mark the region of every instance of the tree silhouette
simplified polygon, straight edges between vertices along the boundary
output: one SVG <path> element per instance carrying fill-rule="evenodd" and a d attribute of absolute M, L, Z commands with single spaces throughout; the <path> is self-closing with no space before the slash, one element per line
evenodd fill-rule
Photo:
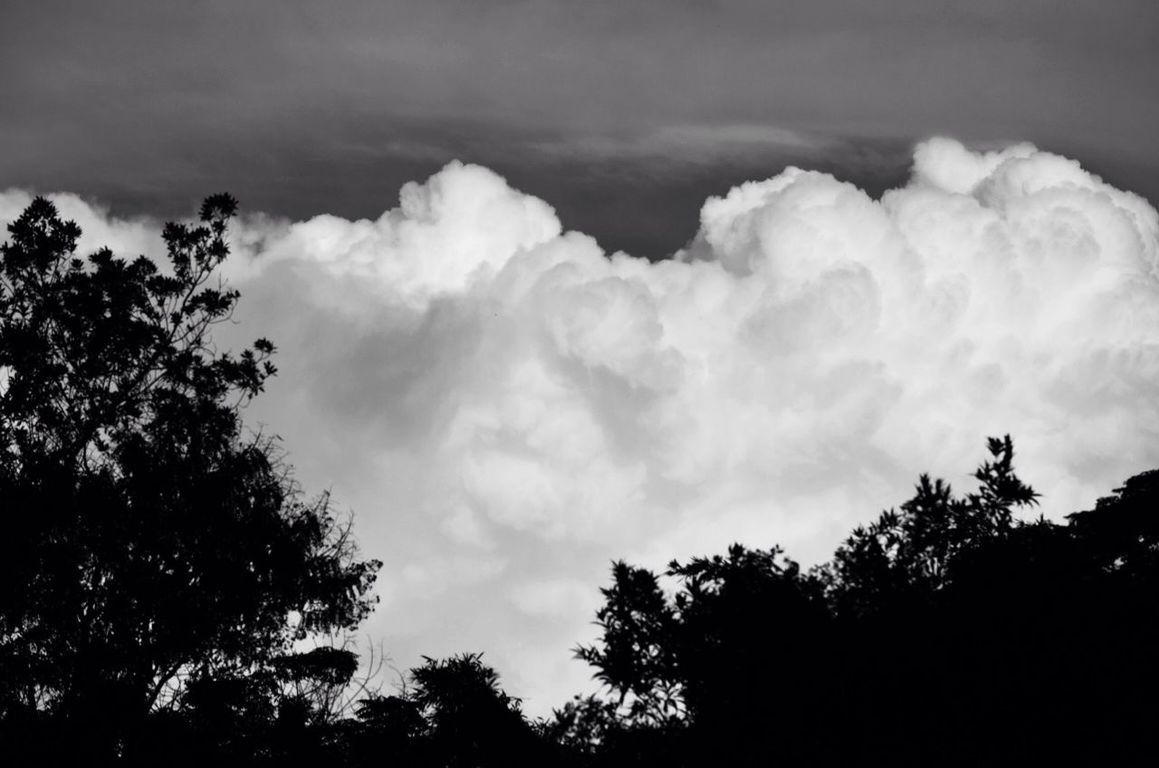
<path fill-rule="evenodd" d="M 1049 761 L 1138 764 L 1158 747 L 1149 700 L 1159 682 L 1159 601 L 1159 470 L 1134 477 L 1091 510 L 1070 515 L 1068 526 L 1018 516 L 1039 498 L 1013 471 L 1013 443 L 1008 437 L 988 439 L 989 457 L 975 473 L 978 489 L 958 497 L 945 482 L 922 475 L 910 500 L 854 531 L 829 562 L 804 573 L 776 548 L 757 552 L 734 544 L 725 555 L 671 563 L 665 575 L 677 580 L 674 593 L 665 595 L 655 574 L 617 562 L 597 622 L 604 632 L 596 645 L 578 650 L 612 695 L 576 700 L 556 712 L 546 731 L 584 766 L 829 764 L 962 765 Z"/>
<path fill-rule="evenodd" d="M 442 659 L 425 658 L 423 664 L 410 670 L 397 696 L 369 696 L 358 705 L 357 722 L 343 733 L 344 749 L 340 761 L 353 766 L 392 764 L 424 768 L 558 765 L 566 758 L 521 713 L 519 700 L 507 695 L 500 686 L 497 672 L 482 662 L 481 654 L 469 653 Z"/>
<path fill-rule="evenodd" d="M 819 585 L 803 577 L 797 564 L 782 557 L 780 550 L 755 551 L 733 544 L 726 555 L 670 563 L 665 575 L 678 579 L 679 588 L 670 599 L 660 589 L 657 575 L 619 562 L 613 565 L 613 587 L 602 590 L 607 604 L 596 615 L 603 634 L 595 646 L 577 648 L 577 656 L 596 666 L 596 677 L 611 690 L 614 700 L 580 699 L 554 714 L 557 737 L 575 745 L 583 736 L 597 742 L 598 765 L 702 764 L 716 760 L 733 765 L 747 764 L 765 742 L 770 721 L 798 735 L 812 712 L 808 702 L 817 690 L 809 658 L 822 658 L 828 615 Z M 771 663 L 771 659 L 795 657 L 793 667 Z M 607 722 L 611 713 L 619 724 Z"/>
<path fill-rule="evenodd" d="M 124 753 L 149 711 L 190 707 L 210 718 L 219 691 L 222 703 L 247 698 L 266 678 L 297 669 L 284 659 L 297 639 L 355 626 L 374 605 L 369 591 L 379 563 L 357 560 L 349 525 L 332 514 L 328 498 L 303 499 L 270 439 L 245 432 L 240 411 L 274 373 L 272 344 L 262 338 L 236 355 L 215 349 L 211 329 L 229 319 L 239 295 L 214 276 L 228 253 L 227 224 L 237 208 L 234 199 L 220 194 L 204 201 L 197 225 L 170 223 L 164 229 L 169 261 L 163 268 L 144 256 L 125 262 L 105 248 L 83 258 L 74 254 L 81 230 L 40 197 L 8 228 L 11 239 L 0 248 L 0 498 L 4 499 L 5 533 L 0 538 L 0 715 L 6 724 L 49 719 L 80 734 L 64 741 L 96 758 Z M 32 731 L 6 728 L 10 740 Z"/>
<path fill-rule="evenodd" d="M 426 738 L 428 725 L 418 705 L 404 696 L 383 696 L 373 695 L 359 702 L 357 713 L 358 726 L 350 730 L 347 739 L 349 745 L 348 764 L 358 766 L 376 766 L 384 763 L 411 766 L 423 766 L 433 764 Z"/>
<path fill-rule="evenodd" d="M 428 725 L 428 737 L 436 764 L 442 766 L 502 766 L 527 763 L 535 747 L 535 735 L 522 715 L 519 700 L 509 696 L 500 688 L 498 674 L 482 662 L 480 653 L 468 653 L 440 660 L 425 658 L 425 663 L 411 671 L 412 689 L 409 697 L 423 715 Z"/>
<path fill-rule="evenodd" d="M 988 438 L 989 459 L 974 474 L 980 485 L 978 490 L 958 499 L 949 484 L 921 475 L 913 498 L 901 505 L 900 513 L 892 509 L 882 513 L 874 524 L 857 527 L 835 554 L 832 561 L 814 574 L 827 586 L 828 597 L 838 615 L 845 616 L 893 610 L 912 601 L 930 601 L 946 584 L 956 557 L 1009 534 L 1015 525 L 1015 510 L 1036 504 L 1039 494 L 1016 477 L 1013 468 L 1014 449 L 1009 434 L 1003 438 Z"/>
<path fill-rule="evenodd" d="M 606 603 L 597 613 L 597 624 L 603 630 L 599 645 L 577 647 L 576 656 L 597 668 L 596 677 L 618 697 L 617 706 L 628 705 L 630 721 L 659 727 L 679 716 L 679 682 L 676 676 L 671 638 L 676 614 L 661 590 L 656 575 L 644 569 L 630 566 L 621 561 L 612 565 L 613 586 L 601 590 Z"/>

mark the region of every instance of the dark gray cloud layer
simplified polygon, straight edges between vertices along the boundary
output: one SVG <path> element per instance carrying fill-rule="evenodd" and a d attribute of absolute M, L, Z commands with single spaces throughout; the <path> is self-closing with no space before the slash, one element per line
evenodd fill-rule
<path fill-rule="evenodd" d="M 0 9 L 0 185 L 94 194 L 121 211 L 172 215 L 216 188 L 232 190 L 248 208 L 300 217 L 326 210 L 349 217 L 377 215 L 405 180 L 425 177 L 453 157 L 487 164 L 557 206 L 565 224 L 594 234 L 608 247 L 656 256 L 678 247 L 691 234 L 664 222 L 690 220 L 705 196 L 793 163 L 829 170 L 875 191 L 904 177 L 912 140 L 939 131 L 977 142 L 1025 139 L 1076 157 L 1120 186 L 1159 198 L 1159 162 L 1152 147 L 1159 113 L 1154 95 L 1159 64 L 1159 10 L 1147 0 L 955 3 L 927 0 L 794 2 L 633 0 L 610 2 L 415 0 L 334 3 L 132 2 L 92 3 L 8 0 Z"/>

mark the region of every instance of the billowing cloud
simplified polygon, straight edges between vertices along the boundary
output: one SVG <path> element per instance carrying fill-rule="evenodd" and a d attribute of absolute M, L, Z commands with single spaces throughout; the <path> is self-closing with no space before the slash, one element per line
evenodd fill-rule
<path fill-rule="evenodd" d="M 1159 464 L 1159 217 L 1144 199 L 1108 186 L 1073 161 L 1023 145 L 976 153 L 951 140 L 934 139 L 917 146 L 910 183 L 877 199 L 831 176 L 793 168 L 704 203 L 698 233 L 685 249 L 661 263 L 603 252 L 592 238 L 564 229 L 551 207 L 481 167 L 452 163 L 424 183 L 404 186 L 400 204 L 372 222 L 321 216 L 298 224 L 251 217 L 237 228 L 232 280 L 244 295 L 239 338 L 267 334 L 280 345 L 282 374 L 251 415 L 281 434 L 306 487 L 332 487 L 336 497 L 354 508 L 364 550 L 385 560 L 382 606 L 369 627 L 404 666 L 427 654 L 483 649 L 534 713 L 591 684 L 567 649 L 591 636 L 590 619 L 610 559 L 621 557 L 658 566 L 670 558 L 717 551 L 735 539 L 758 547 L 780 543 L 805 562 L 823 559 L 851 526 L 906 498 L 917 473 L 927 471 L 966 486 L 988 435 L 1013 433 L 1024 478 L 1046 493 L 1043 510 L 1054 517 L 1088 504 L 1128 475 Z M 137 248 L 151 237 L 145 224 L 104 223 L 105 239 Z M 0 212 L 9 215 L 20 203 L 12 193 L 0 197 Z"/>

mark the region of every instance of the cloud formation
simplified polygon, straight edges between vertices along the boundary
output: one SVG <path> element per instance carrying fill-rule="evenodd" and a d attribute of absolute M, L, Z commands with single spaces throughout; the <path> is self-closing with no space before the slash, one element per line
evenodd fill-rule
<path fill-rule="evenodd" d="M 916 147 L 910 183 L 877 199 L 831 176 L 794 168 L 705 202 L 697 237 L 671 259 L 656 263 L 602 250 L 590 236 L 564 230 L 552 208 L 482 167 L 452 163 L 423 183 L 404 186 L 399 205 L 372 222 L 321 216 L 296 224 L 251 216 L 236 229 L 231 279 L 244 295 L 239 340 L 267 333 L 279 344 L 282 374 L 253 416 L 281 433 L 307 487 L 327 487 L 356 510 L 364 551 L 384 559 L 383 605 L 369 627 L 404 666 L 423 654 L 483 649 L 534 713 L 591 684 L 567 650 L 593 633 L 589 625 L 609 560 L 621 557 L 659 567 L 668 558 L 715 552 L 736 539 L 757 547 L 780 543 L 805 562 L 823 559 L 851 526 L 904 499 L 923 470 L 966 486 L 988 435 L 1012 433 L 1023 478 L 1046 493 L 1043 510 L 1054 517 L 1090 503 L 1129 474 L 1159 465 L 1159 219 L 1145 199 L 1110 187 L 1071 160 L 1024 145 L 977 153 L 950 139 L 933 139 Z M 72 198 L 65 210 L 101 240 L 139 251 L 156 239 L 149 222 L 118 222 Z M 0 214 L 10 218 L 23 204 L 19 192 L 0 195 Z"/>

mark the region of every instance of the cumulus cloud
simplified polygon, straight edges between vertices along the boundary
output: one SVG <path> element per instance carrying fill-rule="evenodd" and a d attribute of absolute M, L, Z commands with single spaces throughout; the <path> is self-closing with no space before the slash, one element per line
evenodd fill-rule
<path fill-rule="evenodd" d="M 126 219 L 111 216 L 107 206 L 69 193 L 57 193 L 50 196 L 63 218 L 75 221 L 82 230 L 81 237 L 77 244 L 78 252 L 89 253 L 107 245 L 121 255 L 156 254 L 165 252 L 160 223 L 148 217 Z M 16 219 L 33 200 L 34 195 L 28 191 L 14 188 L 0 191 L 0 221 L 4 226 Z M 7 241 L 7 230 L 0 237 L 3 241 Z"/>
<path fill-rule="evenodd" d="M 532 711 L 544 711 L 587 684 L 588 670 L 569 659 L 569 647 L 592 636 L 590 623 L 609 560 L 622 557 L 659 567 L 670 558 L 712 552 L 737 539 L 756 547 L 780 543 L 805 562 L 823 559 L 851 526 L 906 498 L 919 471 L 968 485 L 987 435 L 1013 433 L 1024 478 L 1046 493 L 1044 512 L 1054 517 L 1088 504 L 1130 474 L 1159 464 L 1159 215 L 1143 198 L 1110 187 L 1071 160 L 1022 145 L 980 153 L 944 138 L 917 146 L 910 182 L 876 199 L 829 175 L 793 168 L 705 202 L 696 238 L 672 258 L 658 263 L 603 251 L 591 237 L 565 230 L 549 204 L 518 192 L 485 168 L 453 162 L 426 182 L 404 186 L 399 205 L 372 222 L 322 216 L 297 224 L 252 217 L 237 228 L 232 278 L 244 295 L 243 336 L 269 334 L 280 345 L 282 374 L 253 416 L 280 432 L 308 487 L 328 486 L 356 510 L 364 550 L 385 560 L 383 606 L 370 625 L 404 665 L 424 654 L 484 648 Z M 142 223 L 105 222 L 99 236 L 117 243 L 145 244 L 151 236 Z M 11 192 L 0 197 L 0 213 L 19 207 Z"/>

